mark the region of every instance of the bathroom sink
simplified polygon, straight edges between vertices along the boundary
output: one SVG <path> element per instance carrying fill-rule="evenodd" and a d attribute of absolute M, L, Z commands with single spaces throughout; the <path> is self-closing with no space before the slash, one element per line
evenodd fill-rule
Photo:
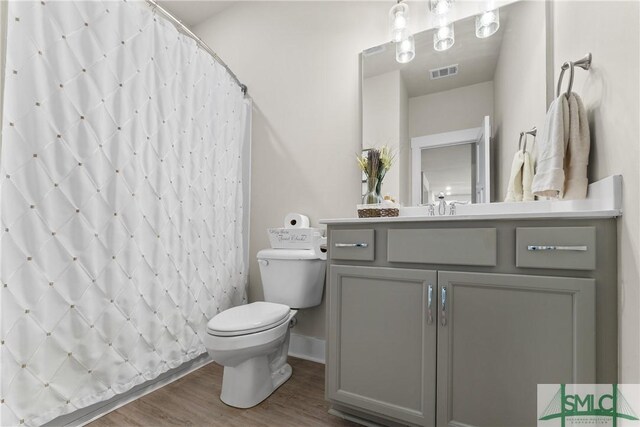
<path fill-rule="evenodd" d="M 534 218 L 552 216 L 558 217 L 591 216 L 599 214 L 606 216 L 620 216 L 621 212 L 622 184 L 622 175 L 614 175 L 593 183 L 589 185 L 587 198 L 583 200 L 539 200 L 527 202 L 505 202 L 456 205 L 454 217 L 530 217 Z M 439 216 L 429 216 L 427 207 L 407 207 L 400 210 L 400 217 L 419 217 L 438 218 Z"/>
<path fill-rule="evenodd" d="M 387 222 L 436 221 L 507 219 L 567 218 L 596 218 L 617 217 L 622 215 L 622 175 L 613 175 L 589 185 L 587 198 L 583 200 L 540 200 L 529 202 L 505 202 L 456 205 L 454 216 L 449 214 L 449 207 L 446 215 L 438 215 L 436 206 L 436 215 L 430 215 L 427 206 L 407 207 L 400 207 L 399 217 L 361 218 L 340 218 L 320 220 L 324 224 L 348 223 Z"/>

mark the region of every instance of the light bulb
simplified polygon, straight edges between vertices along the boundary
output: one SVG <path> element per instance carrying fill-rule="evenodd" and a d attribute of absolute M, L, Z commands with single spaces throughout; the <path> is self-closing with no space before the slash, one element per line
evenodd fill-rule
<path fill-rule="evenodd" d="M 396 44 L 396 62 L 403 64 L 410 62 L 415 56 L 415 43 L 413 35 L 407 32 L 405 32 L 403 37 L 401 41 Z"/>
<path fill-rule="evenodd" d="M 398 3 L 391 8 L 389 12 L 389 22 L 390 32 L 391 37 L 394 42 L 399 42 L 402 40 L 403 32 L 407 29 L 408 23 L 408 18 L 409 8 L 407 4 L 400 2 L 402 3 Z"/>
<path fill-rule="evenodd" d="M 433 13 L 437 15 L 443 15 L 447 13 L 452 9 L 453 5 L 453 0 L 429 0 L 429 10 Z"/>
<path fill-rule="evenodd" d="M 454 45 L 455 41 L 454 27 L 453 23 L 436 28 L 433 39 L 434 43 L 434 49 L 437 51 L 442 51 L 446 50 L 450 48 Z"/>
<path fill-rule="evenodd" d="M 499 16 L 499 9 L 496 9 L 492 11 L 487 11 L 480 15 L 476 16 L 475 22 L 476 32 L 476 37 L 481 38 L 486 38 L 496 33 L 500 27 Z"/>

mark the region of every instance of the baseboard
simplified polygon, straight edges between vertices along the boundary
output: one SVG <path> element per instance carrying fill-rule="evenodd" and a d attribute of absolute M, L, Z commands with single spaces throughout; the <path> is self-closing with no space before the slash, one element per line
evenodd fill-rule
<path fill-rule="evenodd" d="M 59 417 L 45 424 L 44 426 L 62 426 L 66 427 L 77 426 L 83 426 L 137 399 L 171 383 L 196 370 L 212 362 L 211 357 L 206 353 L 193 360 L 186 362 L 180 366 L 170 370 L 161 375 L 157 378 L 138 385 L 125 393 L 115 396 L 108 400 L 103 402 L 99 402 L 71 413 Z"/>
<path fill-rule="evenodd" d="M 324 364 L 325 364 L 325 340 L 313 337 L 292 333 L 291 332 L 290 339 L 289 350 L 288 354 L 291 356 Z"/>

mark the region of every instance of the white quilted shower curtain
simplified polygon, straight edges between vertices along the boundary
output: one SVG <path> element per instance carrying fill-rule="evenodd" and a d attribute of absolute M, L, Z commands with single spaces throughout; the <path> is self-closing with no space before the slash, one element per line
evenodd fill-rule
<path fill-rule="evenodd" d="M 220 311 L 245 302 L 246 271 L 243 242 L 243 211 L 242 148 L 250 113 L 240 88 L 221 64 L 140 2 L 116 1 L 15 1 L 8 5 L 0 175 L 1 382 L 0 403 L 2 425 L 37 425 L 128 390 L 206 352 L 201 339 L 207 320 Z"/>

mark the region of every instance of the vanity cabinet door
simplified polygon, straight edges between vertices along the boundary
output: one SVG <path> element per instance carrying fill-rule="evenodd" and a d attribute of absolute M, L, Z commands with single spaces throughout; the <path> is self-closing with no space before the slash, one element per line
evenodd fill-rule
<path fill-rule="evenodd" d="M 442 426 L 537 426 L 536 401 L 538 383 L 595 383 L 595 280 L 588 279 L 451 272 L 439 272 L 438 352 L 437 405 L 437 425 Z"/>
<path fill-rule="evenodd" d="M 435 426 L 435 395 L 437 292 L 437 274 L 433 271 L 389 268 L 332 265 L 330 271 L 328 325 L 327 396 L 330 400 L 406 423 L 428 426 Z"/>

